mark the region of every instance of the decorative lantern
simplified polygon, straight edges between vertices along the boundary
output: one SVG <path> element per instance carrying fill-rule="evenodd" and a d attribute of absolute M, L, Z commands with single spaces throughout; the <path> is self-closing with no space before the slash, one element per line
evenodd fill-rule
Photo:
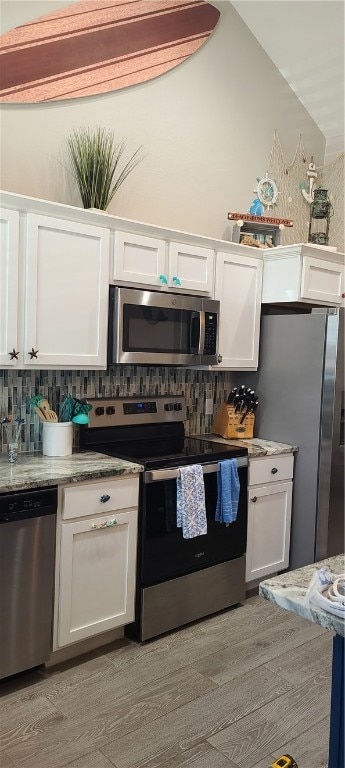
<path fill-rule="evenodd" d="M 332 205 L 328 197 L 328 190 L 324 189 L 315 189 L 314 192 L 313 201 L 310 207 L 310 216 L 308 242 L 323 245 L 328 245 L 329 239 L 329 234 L 330 218 L 333 212 Z M 321 219 L 323 222 L 321 225 Z"/>

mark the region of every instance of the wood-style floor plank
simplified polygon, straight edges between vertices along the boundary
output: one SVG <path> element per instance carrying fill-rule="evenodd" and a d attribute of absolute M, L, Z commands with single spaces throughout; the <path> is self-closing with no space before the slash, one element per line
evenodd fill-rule
<path fill-rule="evenodd" d="M 66 765 L 66 768 L 114 768 L 113 765 L 105 756 L 101 751 L 97 750 L 96 752 L 93 752 L 76 759 Z"/>
<path fill-rule="evenodd" d="M 224 645 L 213 639 L 200 636 L 195 638 L 189 638 L 174 647 L 170 639 L 171 646 L 166 649 L 163 643 L 146 647 L 131 644 L 112 654 L 113 664 L 108 660 L 110 666 L 106 674 L 100 678 L 96 676 L 83 682 L 73 690 L 65 694 L 47 691 L 46 695 L 64 715 L 75 717 L 80 708 L 82 698 L 82 708 L 83 716 L 88 712 L 93 713 L 96 709 L 104 707 L 105 699 L 110 706 L 122 697 L 132 692 L 136 695 L 141 688 L 179 670 L 206 655 L 215 654 L 224 649 Z"/>
<path fill-rule="evenodd" d="M 332 649 L 333 633 L 324 629 L 324 634 L 299 647 L 297 653 L 295 648 L 285 650 L 284 654 L 270 661 L 266 664 L 267 668 L 283 677 L 295 685 L 299 685 L 320 672 L 324 669 L 328 669 L 330 674 L 332 659 Z"/>
<path fill-rule="evenodd" d="M 4 737 L 4 747 L 15 763 L 26 768 L 61 768 L 73 759 L 80 758 L 88 752 L 94 751 L 112 739 L 116 740 L 125 734 L 129 734 L 147 723 L 152 737 L 155 720 L 177 708 L 182 708 L 189 701 L 217 688 L 215 684 L 189 667 L 178 672 L 147 685 L 119 699 L 110 702 L 105 695 L 102 706 L 97 706 L 87 715 L 84 711 L 85 691 L 74 710 L 69 712 L 69 716 L 56 728 L 44 729 L 42 733 L 34 731 L 33 735 L 22 731 L 10 732 Z M 284 681 L 284 685 L 290 685 Z"/>
<path fill-rule="evenodd" d="M 0 753 L 0 768 L 15 768 L 15 766 L 11 759 L 7 756 L 3 750 Z"/>
<path fill-rule="evenodd" d="M 167 760 L 164 764 L 164 768 L 231 768 L 231 766 L 228 759 L 224 757 L 221 753 L 217 751 L 206 742 L 199 744 L 195 747 Z"/>
<path fill-rule="evenodd" d="M 256 761 L 260 756 L 271 753 L 279 749 L 286 740 L 287 734 L 291 740 L 303 735 L 313 724 L 323 720 L 330 707 L 330 678 L 329 671 L 326 670 L 285 695 L 261 707 L 227 728 L 223 729 L 214 736 L 209 737 L 210 743 L 241 768 L 249 768 L 256 765 Z"/>
<path fill-rule="evenodd" d="M 156 768 L 164 765 L 164 760 L 174 757 L 183 751 L 191 748 L 252 711 L 270 701 L 275 701 L 281 696 L 284 700 L 292 688 L 291 684 L 277 678 L 275 674 L 259 667 L 255 675 L 250 672 L 235 680 L 158 719 L 154 726 L 154 733 L 151 725 L 147 725 L 128 735 L 111 742 L 101 749 L 117 768 Z"/>
<path fill-rule="evenodd" d="M 27 694 L 19 700 L 12 700 L 8 702 L 4 698 L 1 705 L 0 724 L 0 743 L 6 751 L 7 734 L 10 733 L 16 734 L 22 732 L 29 732 L 32 727 L 36 724 L 45 720 L 61 722 L 63 717 L 46 697 L 42 696 L 36 697 Z"/>
<path fill-rule="evenodd" d="M 192 665 L 195 669 L 218 684 L 221 685 L 277 657 L 282 657 L 288 650 L 310 642 L 314 638 L 320 636 L 319 628 L 307 622 L 302 623 L 293 617 L 290 621 L 279 623 L 272 627 L 260 632 L 255 631 L 252 637 L 241 642 L 235 642 L 232 647 L 228 647 L 211 656 L 205 658 Z"/>

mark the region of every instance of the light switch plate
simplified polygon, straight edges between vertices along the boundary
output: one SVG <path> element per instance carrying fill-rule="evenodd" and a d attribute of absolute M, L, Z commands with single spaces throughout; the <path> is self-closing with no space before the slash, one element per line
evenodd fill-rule
<path fill-rule="evenodd" d="M 213 399 L 211 398 L 206 398 L 205 405 L 205 415 L 212 415 L 213 413 Z"/>

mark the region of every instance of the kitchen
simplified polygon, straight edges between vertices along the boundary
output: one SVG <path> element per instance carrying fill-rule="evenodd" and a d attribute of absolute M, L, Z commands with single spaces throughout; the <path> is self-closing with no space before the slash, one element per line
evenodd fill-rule
<path fill-rule="evenodd" d="M 46 395 L 52 407 L 58 409 L 61 401 L 68 392 L 79 398 L 118 397 L 136 396 L 138 398 L 145 396 L 150 399 L 160 395 L 179 396 L 183 394 L 186 399 L 187 416 L 186 421 L 186 435 L 194 435 L 208 434 L 211 430 L 214 415 L 220 406 L 226 399 L 230 391 L 235 384 L 231 365 L 219 366 L 212 371 L 195 369 L 180 368 L 126 365 L 107 370 L 101 363 L 98 370 L 88 363 L 83 364 L 80 358 L 75 369 L 69 368 L 65 357 L 63 362 L 49 363 L 48 358 L 49 351 L 48 342 L 48 334 L 52 333 L 51 323 L 46 329 L 42 326 L 39 330 L 40 336 L 40 342 L 45 342 L 45 347 L 36 344 L 35 336 L 25 349 L 32 350 L 42 349 L 45 356 L 43 367 L 33 359 L 33 364 L 37 368 L 31 368 L 29 359 L 13 366 L 4 368 L 1 377 L 5 402 L 12 406 L 20 404 L 23 409 L 22 414 L 26 421 L 23 446 L 27 450 L 40 450 L 42 446 L 41 439 L 40 423 L 31 411 L 27 412 L 27 399 L 39 392 Z M 201 222 L 202 214 L 195 223 L 191 219 L 186 223 L 186 206 L 173 214 L 169 220 L 163 213 L 159 214 L 156 202 L 154 212 L 145 211 L 144 202 L 139 216 L 136 212 L 135 217 L 147 221 L 155 221 L 168 222 L 164 229 L 147 225 L 136 225 L 133 232 L 129 227 L 129 216 L 133 201 L 126 203 L 126 198 L 123 200 L 122 225 L 111 215 L 107 216 L 103 214 L 82 211 L 82 209 L 67 212 L 65 207 L 62 203 L 34 202 L 34 186 L 32 180 L 28 178 L 25 186 L 21 191 L 20 182 L 16 181 L 14 195 L 16 199 L 10 209 L 19 211 L 21 220 L 25 217 L 25 205 L 28 201 L 19 200 L 18 190 L 27 195 L 33 195 L 29 203 L 31 207 L 30 214 L 37 217 L 48 216 L 53 219 L 61 219 L 66 222 L 65 216 L 68 212 L 68 221 L 77 216 L 77 224 L 87 227 L 95 227 L 99 230 L 110 228 L 114 232 L 115 228 L 123 232 L 129 229 L 130 233 L 137 237 L 148 237 L 171 242 L 175 236 L 179 245 L 183 244 L 188 246 L 189 252 L 193 243 L 196 248 L 201 248 L 224 254 L 223 259 L 217 258 L 224 268 L 223 275 L 231 274 L 227 270 L 233 249 L 223 234 L 225 217 L 222 216 L 219 225 L 207 224 L 207 214 L 205 218 L 205 224 Z M 244 341 L 247 342 L 246 360 L 254 360 L 258 352 L 258 345 L 259 341 L 256 310 L 261 303 L 255 291 L 259 283 L 253 278 L 251 283 L 252 289 L 252 312 L 245 314 L 244 322 L 247 323 L 244 333 Z M 66 263 L 60 261 L 62 257 L 58 250 L 54 260 L 59 259 L 59 273 L 65 272 L 68 266 L 76 271 L 72 278 L 75 289 L 75 306 L 81 307 L 86 295 L 85 291 L 91 290 L 91 284 L 81 286 L 78 294 L 78 275 L 80 275 L 80 258 L 74 268 L 68 261 L 69 256 L 67 248 L 66 255 Z M 252 253 L 250 247 L 243 255 L 243 248 L 238 250 L 237 256 L 242 253 L 243 258 L 248 260 L 246 266 L 250 265 L 251 275 L 257 276 L 261 270 L 263 262 L 262 255 L 256 252 Z M 49 286 L 46 296 L 40 295 L 40 311 L 47 310 L 49 299 L 54 300 L 53 292 Z M 72 303 L 66 305 L 67 318 L 64 341 L 66 341 L 68 331 L 71 327 L 73 318 Z M 67 350 L 70 355 L 72 346 L 72 353 L 80 354 L 79 335 L 70 340 Z M 212 758 L 222 760 L 214 756 L 215 749 L 209 745 L 203 747 L 206 764 L 210 764 Z M 180 229 L 188 231 L 205 232 L 200 237 L 190 236 L 184 244 Z M 233 365 L 233 372 L 237 367 L 242 384 L 242 370 L 249 369 L 255 370 L 256 363 L 240 366 Z M 35 258 L 34 250 L 31 250 L 31 259 L 28 273 L 31 278 L 35 274 L 34 270 Z M 35 318 L 27 316 L 26 332 L 33 329 Z M 206 415 L 206 399 L 213 401 L 213 413 Z M 248 324 L 252 334 L 251 339 L 256 339 L 256 347 L 248 344 Z M 43 222 L 36 219 L 37 228 L 36 234 L 41 232 L 44 238 Z M 163 644 L 155 647 L 168 647 L 170 642 L 174 642 L 172 638 L 156 642 Z M 66 759 L 62 758 L 61 765 L 66 764 L 67 760 L 79 758 L 74 751 L 68 759 L 66 751 Z M 48 263 L 46 267 L 47 272 L 45 277 L 47 281 L 54 264 Z M 232 206 L 225 192 L 224 196 L 225 206 L 224 211 Z M 106 766 L 109 759 L 102 752 L 103 758 L 98 755 L 95 759 L 103 760 Z M 197 683 L 197 676 L 193 672 L 188 678 L 192 686 L 192 679 Z M 208 645 L 211 654 L 217 652 L 215 646 Z M 103 662 L 103 657 L 98 657 L 102 660 L 100 666 L 108 667 L 108 661 Z M 8 193 L 3 202 L 8 204 L 11 193 Z M 153 653 L 148 645 L 148 651 L 142 651 L 143 655 Z M 8 189 L 14 188 L 8 181 L 4 186 Z M 14 752 L 6 751 L 10 760 Z M 102 334 L 102 343 L 105 344 L 106 334 Z M 232 612 L 230 619 L 233 624 L 235 612 Z M 114 765 L 122 758 L 114 757 Z M 61 349 L 55 349 L 55 354 L 61 354 Z M 100 328 L 105 317 L 101 314 Z M 228 289 L 232 288 L 230 279 L 227 284 Z M 100 354 L 104 354 L 104 348 L 97 350 Z M 201 289 L 190 288 L 190 293 Z M 82 326 L 83 320 L 78 327 L 78 335 Z M 65 225 L 64 232 L 72 230 Z M 236 290 L 233 296 L 233 302 L 236 302 Z M 229 360 L 232 353 L 223 356 Z M 50 755 L 46 764 L 52 764 Z M 277 618 L 277 612 L 274 619 L 272 613 L 272 624 Z M 229 706 L 233 707 L 233 700 L 229 700 Z M 146 204 L 149 204 L 150 195 L 147 196 Z M 214 238 L 214 232 L 219 232 L 218 237 Z M 84 349 L 83 354 L 87 355 L 89 351 Z M 234 357 L 238 356 L 238 350 L 235 350 Z M 54 199 L 53 195 L 48 195 L 48 199 Z M 218 646 L 218 651 L 226 649 Z M 47 119 L 47 110 L 43 119 Z M 210 295 L 209 291 L 204 289 L 206 294 Z M 202 272 L 198 265 L 197 272 Z M 8 353 L 7 344 L 4 352 Z M 144 674 L 142 667 L 139 674 Z M 100 226 L 100 217 L 102 217 L 102 225 Z M 40 190 L 38 198 L 43 194 Z M 22 345 L 19 353 L 23 353 Z M 221 279 L 221 285 L 226 283 Z M 206 256 L 204 250 L 201 255 Z M 262 752 L 263 758 L 267 754 Z M 197 276 L 194 272 L 194 281 Z M 22 283 L 21 290 L 25 289 Z M 211 274 L 215 276 L 212 268 Z M 282 740 L 277 746 L 283 744 Z M 20 347 L 15 347 L 16 352 Z M 54 253 L 53 247 L 50 252 Z M 200 758 L 195 757 L 195 761 Z"/>

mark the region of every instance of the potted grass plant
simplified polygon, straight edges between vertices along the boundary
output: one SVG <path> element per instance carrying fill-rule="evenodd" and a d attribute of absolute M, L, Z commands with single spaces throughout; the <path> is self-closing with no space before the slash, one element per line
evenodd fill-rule
<path fill-rule="evenodd" d="M 99 127 L 93 129 L 82 127 L 74 130 L 67 139 L 67 146 L 72 172 L 78 186 L 84 208 L 96 208 L 102 210 L 106 210 L 116 192 L 128 176 L 143 158 L 142 147 L 138 148 L 125 163 L 123 157 L 126 147 L 125 139 L 116 142 L 112 131 Z"/>

